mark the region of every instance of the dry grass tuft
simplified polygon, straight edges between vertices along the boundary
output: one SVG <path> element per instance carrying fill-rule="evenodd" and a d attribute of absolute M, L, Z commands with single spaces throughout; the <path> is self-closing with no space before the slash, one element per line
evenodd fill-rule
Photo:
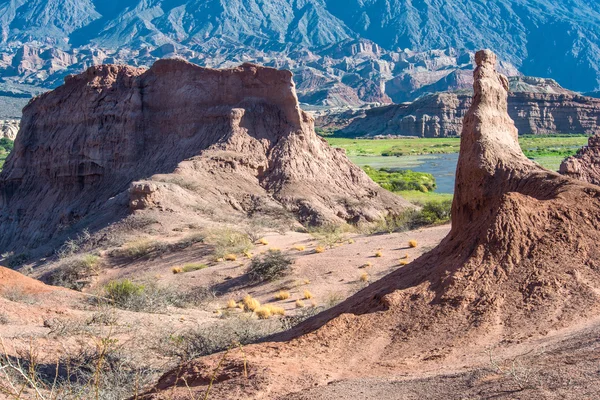
<path fill-rule="evenodd" d="M 276 315 L 285 316 L 285 310 L 284 308 L 269 304 L 267 305 L 265 305 L 264 308 L 266 308 L 270 311 L 272 316 Z"/>
<path fill-rule="evenodd" d="M 289 292 L 284 290 L 280 290 L 275 296 L 275 299 L 278 300 L 286 300 L 290 298 L 291 296 Z"/>
<path fill-rule="evenodd" d="M 318 246 L 315 248 L 315 252 L 318 253 L 324 253 L 326 249 L 324 249 L 326 248 L 322 246 Z"/>
<path fill-rule="evenodd" d="M 293 248 L 294 250 L 299 251 L 305 251 L 305 246 L 301 245 L 295 245 Z"/>
<path fill-rule="evenodd" d="M 245 298 L 244 296 L 243 302 L 245 309 L 249 311 L 255 311 L 261 307 L 261 303 L 256 299 L 249 295 L 248 294 Z"/>
<path fill-rule="evenodd" d="M 254 311 L 260 320 L 261 319 L 269 319 L 272 315 L 270 308 L 266 307 L 260 307 L 255 310 Z"/>
<path fill-rule="evenodd" d="M 228 261 L 235 261 L 237 260 L 237 256 L 234 254 L 226 254 L 224 257 L 225 260 Z"/>
<path fill-rule="evenodd" d="M 305 306 L 304 302 L 300 299 L 296 300 L 295 304 L 296 308 L 304 308 Z"/>
<path fill-rule="evenodd" d="M 250 251 L 246 251 L 242 254 L 247 258 L 250 259 L 252 259 L 253 255 Z"/>
<path fill-rule="evenodd" d="M 305 300 L 312 299 L 314 297 L 312 293 L 308 290 L 304 290 L 303 297 Z"/>
<path fill-rule="evenodd" d="M 400 266 L 404 266 L 409 264 L 409 261 L 405 260 L 400 260 L 399 264 Z"/>
<path fill-rule="evenodd" d="M 400 259 L 408 259 L 409 258 L 409 254 L 407 253 Z"/>
<path fill-rule="evenodd" d="M 258 240 L 257 243 L 261 245 L 267 246 L 269 244 L 267 240 L 264 238 L 262 238 Z"/>
<path fill-rule="evenodd" d="M 367 282 L 369 281 L 369 277 L 368 273 L 364 272 L 364 273 L 360 275 L 360 280 L 363 282 Z"/>
<path fill-rule="evenodd" d="M 348 239 L 348 244 L 354 244 L 355 243 L 354 239 Z"/>
<path fill-rule="evenodd" d="M 190 264 L 185 264 L 182 269 L 186 273 L 200 270 L 208 268 L 208 265 L 203 263 L 188 263 Z"/>
<path fill-rule="evenodd" d="M 233 299 L 229 299 L 227 303 L 227 308 L 229 309 L 233 309 L 237 307 L 238 306 L 236 301 Z"/>
<path fill-rule="evenodd" d="M 377 251 L 375 254 L 375 257 L 379 258 L 383 257 L 383 253 L 381 251 Z"/>
<path fill-rule="evenodd" d="M 415 240 L 410 240 L 408 243 L 409 247 L 414 248 L 416 248 L 418 246 L 418 242 Z"/>
<path fill-rule="evenodd" d="M 172 273 L 175 274 L 179 274 L 183 273 L 183 269 L 179 267 L 175 267 L 171 269 Z"/>

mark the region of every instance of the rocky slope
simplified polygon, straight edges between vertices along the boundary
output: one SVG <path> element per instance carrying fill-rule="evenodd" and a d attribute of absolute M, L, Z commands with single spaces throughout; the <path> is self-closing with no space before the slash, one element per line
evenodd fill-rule
<path fill-rule="evenodd" d="M 548 0 L 492 0 L 483 5 L 466 0 L 427 0 L 416 3 L 408 0 L 343 0 L 262 1 L 252 0 L 221 1 L 175 0 L 128 0 L 112 4 L 98 0 L 47 1 L 35 0 L 0 2 L 0 74 L 5 80 L 2 84 L 19 82 L 50 87 L 58 86 L 66 74 L 79 72 L 92 65 L 104 63 L 126 63 L 132 65 L 150 65 L 159 58 L 177 56 L 207 67 L 226 67 L 249 61 L 279 68 L 292 69 L 298 76 L 299 92 L 302 101 L 329 106 L 408 101 L 427 91 L 463 88 L 469 86 L 472 51 L 483 45 L 490 45 L 500 54 L 507 72 L 554 78 L 570 89 L 589 92 L 600 89 L 600 12 L 584 0 L 552 2 Z"/>
<path fill-rule="evenodd" d="M 587 146 L 579 150 L 577 154 L 564 160 L 560 167 L 560 173 L 567 176 L 587 182 L 597 185 L 600 185 L 600 135 L 591 136 Z"/>
<path fill-rule="evenodd" d="M 189 390 L 203 394 L 210 382 L 217 382 L 211 389 L 212 398 L 269 398 L 283 398 L 288 394 L 336 381 L 409 375 L 416 370 L 445 366 L 447 371 L 462 369 L 466 359 L 493 347 L 536 340 L 558 330 L 575 326 L 600 315 L 600 275 L 598 242 L 600 238 L 600 188 L 545 170 L 526 158 L 519 147 L 516 128 L 508 113 L 508 80 L 495 72 L 496 57 L 490 50 L 477 53 L 473 102 L 464 119 L 454 201 L 452 230 L 440 245 L 405 267 L 399 269 L 340 304 L 276 338 L 279 342 L 261 344 L 244 348 L 244 354 L 217 355 L 195 361 L 163 377 L 154 391 L 145 397 L 154 399 L 187 398 Z M 550 387 L 544 386 L 537 393 L 547 393 Z M 249 377 L 243 376 L 246 364 Z"/>
<path fill-rule="evenodd" d="M 299 109 L 291 72 L 246 64 L 229 70 L 205 69 L 184 61 L 162 60 L 149 69 L 109 65 L 93 67 L 81 75 L 67 77 L 64 85 L 35 99 L 25 108 L 20 131 L 0 177 L 0 250 L 23 246 L 36 247 L 47 243 L 48 239 L 87 228 L 97 230 L 135 210 L 165 211 L 154 216 L 186 219 L 191 215 L 246 215 L 271 210 L 290 212 L 301 222 L 318 225 L 332 222 L 374 220 L 389 212 L 398 212 L 409 204 L 379 187 L 339 151 L 331 148 L 315 134 L 311 117 Z"/>
<path fill-rule="evenodd" d="M 331 115 L 326 118 L 319 118 L 318 125 L 331 129 L 341 128 L 341 134 L 349 136 L 366 136 L 389 135 L 436 137 L 456 136 L 461 134 L 463 119 L 471 105 L 471 94 L 460 93 L 442 93 L 425 96 L 412 103 L 386 106 L 337 118 Z M 510 79 L 510 91 L 508 99 L 508 111 L 520 134 L 569 133 L 578 133 L 593 134 L 600 133 L 600 99 L 582 96 L 564 89 L 551 80 L 543 80 L 538 78 L 522 77 Z M 344 122 L 346 126 L 336 125 L 336 121 L 351 118 L 351 123 Z"/>

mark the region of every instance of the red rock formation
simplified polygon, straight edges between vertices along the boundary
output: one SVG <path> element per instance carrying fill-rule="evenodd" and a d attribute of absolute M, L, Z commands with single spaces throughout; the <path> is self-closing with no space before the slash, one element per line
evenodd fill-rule
<path fill-rule="evenodd" d="M 226 398 L 235 392 L 245 398 L 263 398 L 265 393 L 272 398 L 338 379 L 390 376 L 409 372 L 431 360 L 438 366 L 447 361 L 448 368 L 458 368 L 465 356 L 483 353 L 488 346 L 539 336 L 600 315 L 600 188 L 545 170 L 526 158 L 518 145 L 516 128 L 507 111 L 507 78 L 495 72 L 496 57 L 490 50 L 477 52 L 473 102 L 464 120 L 454 202 L 452 230 L 439 246 L 407 266 L 399 269 L 332 309 L 318 315 L 278 338 L 289 342 L 263 344 L 245 348 L 252 385 L 242 376 L 241 361 L 228 361 L 211 392 L 211 398 Z M 197 361 L 162 378 L 156 392 L 147 398 L 162 398 L 161 393 L 188 395 L 180 379 L 202 394 L 222 355 Z M 284 365 L 294 365 L 293 371 Z"/>
<path fill-rule="evenodd" d="M 26 107 L 15 146 L 0 176 L 0 250 L 24 243 L 34 247 L 44 243 L 58 231 L 85 227 L 99 227 L 126 214 L 128 209 L 157 208 L 183 213 L 209 206 L 227 213 L 250 214 L 258 208 L 284 208 L 292 212 L 303 222 L 317 224 L 331 222 L 371 220 L 406 207 L 408 203 L 378 187 L 340 151 L 331 148 L 315 134 L 311 117 L 299 109 L 291 73 L 247 64 L 228 70 L 205 69 L 183 61 L 163 59 L 148 70 L 109 65 L 94 67 L 80 75 L 67 77 L 64 85 L 35 99 Z"/>
<path fill-rule="evenodd" d="M 564 160 L 560 167 L 560 173 L 567 176 L 587 182 L 597 185 L 600 185 L 600 135 L 589 137 L 588 146 L 584 147 L 577 152 L 577 154 Z"/>

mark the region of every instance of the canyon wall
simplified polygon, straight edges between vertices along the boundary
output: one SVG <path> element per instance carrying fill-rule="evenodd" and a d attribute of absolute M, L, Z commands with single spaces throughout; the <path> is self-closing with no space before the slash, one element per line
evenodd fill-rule
<path fill-rule="evenodd" d="M 349 136 L 366 136 L 389 135 L 428 137 L 438 137 L 459 136 L 462 129 L 463 119 L 471 104 L 471 95 L 464 93 L 440 93 L 426 96 L 412 103 L 387 106 L 368 110 L 356 116 L 352 122 L 341 130 L 342 134 Z M 568 92 L 554 92 L 514 91 L 509 93 L 508 102 L 508 111 L 520 134 L 548 134 L 552 133 L 579 134 L 593 134 L 600 133 L 600 99 L 588 97 Z"/>

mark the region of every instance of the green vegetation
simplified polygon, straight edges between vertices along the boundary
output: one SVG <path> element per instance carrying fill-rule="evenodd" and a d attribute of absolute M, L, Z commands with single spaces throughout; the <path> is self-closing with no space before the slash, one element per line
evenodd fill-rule
<path fill-rule="evenodd" d="M 363 169 L 373 181 L 377 183 L 382 187 L 392 192 L 407 191 L 419 191 L 425 193 L 436 190 L 436 182 L 434 176 L 431 174 L 391 168 L 386 168 L 376 169 L 369 166 L 364 166 Z"/>
<path fill-rule="evenodd" d="M 345 149 L 349 156 L 366 155 L 391 156 L 421 155 L 424 154 L 437 154 L 458 153 L 460 145 L 460 138 L 420 138 L 376 139 L 354 139 L 330 137 L 325 137 L 331 146 Z"/>
<path fill-rule="evenodd" d="M 349 156 L 365 155 L 384 156 L 398 156 L 432 154 L 446 154 L 459 152 L 460 144 L 460 138 L 408 138 L 386 139 L 354 139 L 334 137 L 326 137 L 331 146 L 345 149 Z M 573 135 L 555 134 L 553 135 L 522 135 L 519 139 L 522 148 L 527 157 L 534 158 L 549 156 L 561 156 L 566 157 L 575 153 L 578 149 L 587 144 L 588 135 Z"/>
<path fill-rule="evenodd" d="M 14 145 L 13 141 L 10 140 L 6 138 L 2 138 L 1 140 L 0 138 L 0 171 L 2 170 L 4 162 L 8 155 L 12 150 Z"/>

